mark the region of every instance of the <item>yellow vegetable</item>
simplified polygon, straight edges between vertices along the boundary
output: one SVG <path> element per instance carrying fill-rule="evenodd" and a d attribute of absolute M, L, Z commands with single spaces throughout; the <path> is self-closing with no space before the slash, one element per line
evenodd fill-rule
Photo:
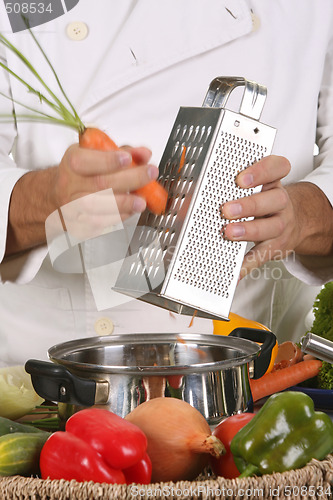
<path fill-rule="evenodd" d="M 240 327 L 256 329 L 260 329 L 270 331 L 270 329 L 264 325 L 258 322 L 248 319 L 236 314 L 231 312 L 229 315 L 229 321 L 225 321 L 213 320 L 213 333 L 216 335 L 228 335 L 235 329 Z M 272 351 L 271 360 L 268 368 L 266 372 L 267 374 L 273 369 L 275 359 L 277 355 L 278 349 L 278 344 L 277 342 Z"/>
<path fill-rule="evenodd" d="M 0 368 L 0 416 L 14 420 L 19 418 L 28 413 L 44 401 L 34 390 L 30 375 L 25 371 L 24 366 L 14 366 L 8 367 Z"/>

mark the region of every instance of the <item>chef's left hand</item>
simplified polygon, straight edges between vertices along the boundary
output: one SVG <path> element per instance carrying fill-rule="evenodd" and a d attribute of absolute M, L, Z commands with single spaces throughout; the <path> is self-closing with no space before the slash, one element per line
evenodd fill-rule
<path fill-rule="evenodd" d="M 227 221 L 223 232 L 226 239 L 237 241 L 251 241 L 256 244 L 246 255 L 243 262 L 240 278 L 250 273 L 252 269 L 258 268 L 267 261 L 283 259 L 290 253 L 328 255 L 332 250 L 332 237 L 328 234 L 332 227 L 327 228 L 327 217 L 332 220 L 332 208 L 324 194 L 316 185 L 306 182 L 301 182 L 286 187 L 282 187 L 281 180 L 290 172 L 290 162 L 284 157 L 271 155 L 250 166 L 239 174 L 235 180 L 240 188 L 249 188 L 262 185 L 262 191 L 258 193 L 225 203 L 222 209 L 222 215 Z M 239 219 L 244 217 L 254 217 L 253 220 L 228 223 L 234 219 Z"/>

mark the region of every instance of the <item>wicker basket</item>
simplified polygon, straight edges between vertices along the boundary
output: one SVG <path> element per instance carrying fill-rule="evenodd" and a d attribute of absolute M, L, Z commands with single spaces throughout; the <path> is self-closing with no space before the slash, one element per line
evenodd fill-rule
<path fill-rule="evenodd" d="M 218 477 L 201 476 L 195 481 L 185 481 L 174 483 L 158 483 L 147 485 L 112 485 L 89 482 L 79 483 L 75 481 L 55 480 L 44 480 L 36 478 L 28 478 L 17 476 L 0 478 L 0 500 L 107 500 L 164 499 L 226 499 L 230 500 L 237 499 L 243 500 L 256 499 L 315 499 L 326 500 L 332 498 L 333 484 L 333 455 L 329 455 L 324 461 L 312 460 L 308 465 L 301 469 L 259 477 L 229 480 Z"/>

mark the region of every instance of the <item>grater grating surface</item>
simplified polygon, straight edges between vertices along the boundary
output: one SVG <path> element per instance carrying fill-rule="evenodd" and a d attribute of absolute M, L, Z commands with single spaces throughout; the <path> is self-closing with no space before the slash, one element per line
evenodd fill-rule
<path fill-rule="evenodd" d="M 141 299 L 183 314 L 192 314 L 197 311 L 198 316 L 223 319 L 228 318 L 247 242 L 231 242 L 223 238 L 222 229 L 226 221 L 221 216 L 221 205 L 227 201 L 249 195 L 261 188 L 245 190 L 237 187 L 235 177 L 241 170 L 270 153 L 276 130 L 244 114 L 235 112 L 224 108 L 207 106 L 200 108 L 180 108 L 160 163 L 160 180 L 169 193 L 168 205 L 165 214 L 159 217 L 145 212 L 141 217 L 130 246 L 130 251 L 125 260 L 115 289 Z M 243 79 L 237 79 L 237 87 L 242 82 L 249 82 Z M 235 87 L 227 86 L 228 94 Z M 228 79 L 219 79 L 224 84 Z M 257 104 L 254 111 L 258 114 Z M 262 99 L 262 86 L 260 95 Z"/>

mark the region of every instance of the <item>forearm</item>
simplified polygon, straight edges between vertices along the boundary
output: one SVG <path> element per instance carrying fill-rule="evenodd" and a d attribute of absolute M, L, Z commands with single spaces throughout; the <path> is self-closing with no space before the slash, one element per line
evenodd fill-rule
<path fill-rule="evenodd" d="M 296 221 L 296 226 L 298 230 L 298 242 L 294 249 L 297 254 L 302 255 L 319 255 L 326 256 L 333 255 L 333 208 L 326 196 L 315 184 L 308 182 L 300 182 L 286 187 L 287 192 L 293 204 Z"/>
<path fill-rule="evenodd" d="M 16 253 L 44 244 L 46 240 L 45 231 L 45 219 L 57 208 L 50 198 L 50 188 L 54 182 L 57 167 L 27 173 L 20 178 L 14 187 L 11 197 L 9 211 L 7 235 L 6 250 L 6 256 Z"/>

